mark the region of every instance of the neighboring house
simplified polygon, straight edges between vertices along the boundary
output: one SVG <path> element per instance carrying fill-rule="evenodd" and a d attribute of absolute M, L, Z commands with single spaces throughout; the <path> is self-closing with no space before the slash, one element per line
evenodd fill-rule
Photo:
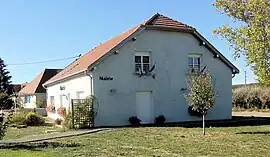
<path fill-rule="evenodd" d="M 20 99 L 18 99 L 18 95 L 19 91 L 27 85 L 27 81 L 26 83 L 18 84 L 12 84 L 13 90 L 12 99 L 14 103 L 14 107 L 17 108 L 17 105 L 21 104 L 20 103 Z"/>
<path fill-rule="evenodd" d="M 68 108 L 71 103 L 71 99 L 82 99 L 90 95 L 95 95 L 97 102 L 94 107 L 97 112 L 94 123 L 95 126 L 120 126 L 129 124 L 128 118 L 135 115 L 145 123 L 153 123 L 155 118 L 160 115 L 164 115 L 167 122 L 175 122 L 200 120 L 200 118 L 190 116 L 188 112 L 188 105 L 184 97 L 187 86 L 186 73 L 191 69 L 197 70 L 203 68 L 205 64 L 215 79 L 215 86 L 218 93 L 215 106 L 207 115 L 207 119 L 212 120 L 231 119 L 232 113 L 232 77 L 240 71 L 228 60 L 200 34 L 192 27 L 159 14 L 156 14 L 148 20 L 97 46 L 69 65 L 63 70 L 44 84 L 46 86 L 48 97 L 48 104 L 54 104 L 57 110 L 60 106 Z M 48 114 L 49 117 L 56 119 L 59 115 L 55 114 Z"/>
<path fill-rule="evenodd" d="M 27 81 L 26 83 L 18 84 L 12 84 L 13 89 L 13 93 L 16 94 L 23 88 L 27 85 Z"/>
<path fill-rule="evenodd" d="M 25 87 L 20 90 L 18 94 L 18 99 L 19 99 L 22 106 L 22 107 L 29 108 L 41 108 L 46 106 L 46 91 L 42 85 L 44 83 L 47 81 L 59 72 L 62 70 L 60 69 L 46 69 L 40 73 L 36 78 L 29 83 L 26 84 Z"/>

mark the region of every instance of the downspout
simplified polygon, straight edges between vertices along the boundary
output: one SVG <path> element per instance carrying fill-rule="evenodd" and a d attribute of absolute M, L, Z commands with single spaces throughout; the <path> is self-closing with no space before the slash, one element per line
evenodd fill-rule
<path fill-rule="evenodd" d="M 85 71 L 87 76 L 89 76 L 90 80 L 91 87 L 90 90 L 92 96 L 93 94 L 93 76 L 89 74 L 89 71 L 87 70 Z"/>
<path fill-rule="evenodd" d="M 93 93 L 93 77 L 94 76 L 90 75 L 90 71 L 88 70 L 86 70 L 86 75 L 89 76 L 90 80 L 91 88 L 90 87 L 91 96 L 95 95 Z M 94 128 L 95 126 L 95 115 L 93 115 L 93 119 L 92 124 Z M 95 107 L 93 103 L 92 108 L 92 114 L 94 114 L 94 111 Z"/>

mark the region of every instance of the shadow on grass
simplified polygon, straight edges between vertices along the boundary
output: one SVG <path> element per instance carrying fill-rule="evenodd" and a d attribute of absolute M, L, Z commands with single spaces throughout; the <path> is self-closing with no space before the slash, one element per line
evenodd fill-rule
<path fill-rule="evenodd" d="M 235 134 L 257 134 L 270 135 L 270 131 L 265 131 L 261 132 L 260 131 L 256 132 L 240 132 Z"/>
<path fill-rule="evenodd" d="M 49 126 L 50 127 L 55 126 L 55 124 L 46 122 L 40 126 Z"/>
<path fill-rule="evenodd" d="M 61 148 L 74 147 L 78 147 L 82 145 L 75 143 L 68 143 L 52 142 L 39 142 L 37 143 L 28 143 L 12 144 L 6 144 L 0 145 L 0 149 L 8 149 L 17 150 L 22 149 L 26 150 L 41 151 L 38 149 L 51 148 L 59 148 L 63 147 Z"/>
<path fill-rule="evenodd" d="M 205 126 L 208 127 L 231 127 L 250 126 L 255 126 L 270 125 L 270 117 L 249 117 L 233 116 L 232 119 L 222 120 L 206 120 Z M 155 124 L 148 124 L 132 125 L 134 126 L 129 125 L 123 126 L 107 126 L 104 128 L 114 128 L 133 127 L 135 128 L 140 127 L 180 127 L 191 128 L 202 127 L 202 120 L 198 120 L 198 121 L 179 122 L 167 123 L 159 125 Z M 96 127 L 99 128 L 103 128 L 101 127 Z"/>

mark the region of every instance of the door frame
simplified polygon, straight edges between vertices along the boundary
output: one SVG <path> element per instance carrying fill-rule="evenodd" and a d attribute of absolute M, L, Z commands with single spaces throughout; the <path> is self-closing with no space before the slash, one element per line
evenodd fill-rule
<path fill-rule="evenodd" d="M 135 94 L 135 99 L 136 111 L 136 115 L 140 120 L 140 117 L 138 117 L 137 102 L 137 93 L 141 93 L 145 92 L 146 93 L 150 93 L 150 106 L 149 121 L 144 123 L 146 124 L 150 123 L 148 124 L 154 123 L 154 110 L 153 95 L 153 91 L 149 90 L 143 90 L 141 91 L 136 91 Z M 143 124 L 144 124 L 143 120 L 142 123 Z"/>

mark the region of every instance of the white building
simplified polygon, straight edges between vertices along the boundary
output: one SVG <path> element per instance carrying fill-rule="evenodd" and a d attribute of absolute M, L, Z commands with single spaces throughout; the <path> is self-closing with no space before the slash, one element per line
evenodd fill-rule
<path fill-rule="evenodd" d="M 229 61 L 200 34 L 192 27 L 159 14 L 156 14 L 148 20 L 97 46 L 69 65 L 63 70 L 44 84 L 47 88 L 48 100 L 49 104 L 55 104 L 56 109 L 61 106 L 65 107 L 69 107 L 72 99 L 82 99 L 90 95 L 94 95 L 97 99 L 99 105 L 93 106 L 97 112 L 94 124 L 97 126 L 120 126 L 129 124 L 128 118 L 135 115 L 145 123 L 153 123 L 155 118 L 160 115 L 164 115 L 167 122 L 195 121 L 200 119 L 197 117 L 190 116 L 188 112 L 188 105 L 184 97 L 184 92 L 187 87 L 186 82 L 186 73 L 191 68 L 200 68 L 206 66 L 216 81 L 216 90 L 218 94 L 214 108 L 207 115 L 207 119 L 212 120 L 231 119 L 232 109 L 232 77 L 240 71 Z M 48 116 L 55 119 L 60 116 L 56 113 Z"/>

